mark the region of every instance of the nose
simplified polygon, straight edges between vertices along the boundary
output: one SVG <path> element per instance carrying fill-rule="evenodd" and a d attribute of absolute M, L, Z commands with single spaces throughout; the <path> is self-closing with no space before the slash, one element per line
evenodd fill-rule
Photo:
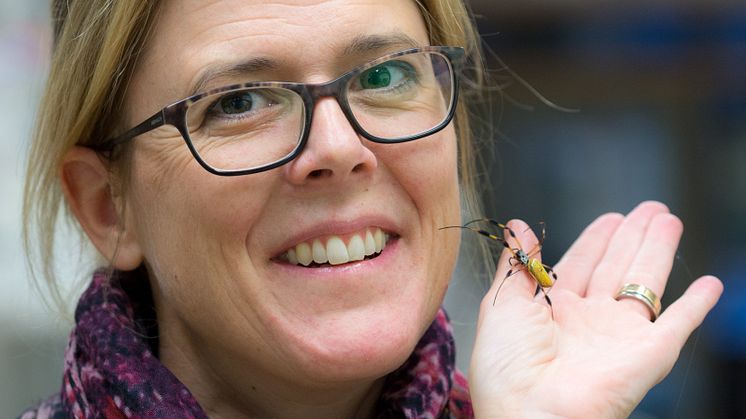
<path fill-rule="evenodd" d="M 346 180 L 352 176 L 364 176 L 371 173 L 377 166 L 377 157 L 366 145 L 347 119 L 336 99 L 328 97 L 315 102 L 309 135 L 304 149 L 301 154 L 286 166 L 286 175 L 291 184 L 300 185 L 323 180 L 337 182 Z"/>

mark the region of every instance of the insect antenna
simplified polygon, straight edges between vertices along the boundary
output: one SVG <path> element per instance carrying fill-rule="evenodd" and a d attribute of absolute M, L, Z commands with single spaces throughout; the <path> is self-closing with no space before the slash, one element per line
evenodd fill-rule
<path fill-rule="evenodd" d="M 486 237 L 492 240 L 497 241 L 503 243 L 507 248 L 507 245 L 504 239 L 488 231 L 468 226 L 468 222 L 467 225 L 459 225 L 445 226 L 438 229 L 439 230 L 447 229 L 452 228 L 456 228 L 468 230 L 476 233 Z"/>

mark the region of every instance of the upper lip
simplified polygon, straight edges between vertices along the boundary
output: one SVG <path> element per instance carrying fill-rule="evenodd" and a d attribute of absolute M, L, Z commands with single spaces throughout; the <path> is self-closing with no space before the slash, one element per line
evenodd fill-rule
<path fill-rule="evenodd" d="M 308 226 L 302 227 L 288 227 L 293 233 L 272 251 L 273 258 L 281 256 L 291 248 L 302 242 L 308 242 L 315 238 L 333 235 L 343 235 L 357 232 L 362 230 L 367 227 L 376 227 L 380 228 L 385 232 L 391 235 L 400 235 L 400 229 L 397 224 L 391 218 L 380 215 L 370 215 L 366 216 L 362 216 L 351 219 L 329 219 L 321 220 L 315 223 L 303 223 Z"/>

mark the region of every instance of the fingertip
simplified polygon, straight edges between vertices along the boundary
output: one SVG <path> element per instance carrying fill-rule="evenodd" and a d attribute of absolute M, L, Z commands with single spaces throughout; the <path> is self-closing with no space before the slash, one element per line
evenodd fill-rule
<path fill-rule="evenodd" d="M 641 252 L 655 253 L 661 256 L 670 252 L 673 255 L 678 247 L 684 230 L 684 226 L 681 220 L 677 216 L 670 213 L 660 213 L 653 216 L 647 229 Z M 665 248 L 666 253 L 662 253 Z M 659 248 L 658 246 L 665 246 Z"/>
<path fill-rule="evenodd" d="M 702 314 L 703 316 L 712 309 L 719 299 L 724 289 L 723 283 L 717 277 L 710 275 L 705 275 L 692 282 L 679 300 L 689 299 L 692 302 L 696 301 L 700 309 L 704 311 Z"/>
<path fill-rule="evenodd" d="M 672 334 L 680 339 L 680 344 L 682 345 L 695 328 L 699 326 L 710 311 L 716 304 L 724 289 L 723 283 L 717 277 L 710 275 L 706 275 L 696 280 L 689 286 L 684 295 L 672 303 L 662 314 L 660 318 L 656 322 L 667 328 Z"/>
<path fill-rule="evenodd" d="M 512 219 L 504 224 L 505 228 L 504 237 L 506 240 L 506 247 L 510 246 L 513 248 L 517 247 L 526 250 L 524 246 L 528 247 L 530 243 L 536 241 L 537 237 L 530 226 L 524 221 L 520 219 Z"/>
<path fill-rule="evenodd" d="M 597 229 L 606 230 L 614 230 L 622 223 L 624 219 L 624 215 L 620 213 L 616 212 L 610 212 L 601 215 L 594 220 L 585 230 L 593 230 Z"/>
<path fill-rule="evenodd" d="M 616 221 L 620 221 L 624 219 L 624 215 L 622 213 L 616 212 L 611 212 L 603 214 L 597 218 L 598 221 L 609 222 Z"/>
<path fill-rule="evenodd" d="M 689 288 L 687 292 L 692 291 L 696 291 L 710 295 L 717 300 L 722 294 L 724 290 L 724 285 L 722 281 L 718 278 L 712 275 L 706 275 L 699 278 L 692 283 Z"/>
<path fill-rule="evenodd" d="M 509 220 L 505 225 L 511 229 L 517 234 L 526 230 L 526 229 L 530 229 L 530 227 L 527 222 L 521 219 L 514 218 L 514 219 Z"/>
<path fill-rule="evenodd" d="M 684 227 L 683 223 L 679 217 L 671 213 L 661 213 L 654 216 L 653 220 L 651 221 L 651 225 L 654 224 L 659 227 L 663 227 L 667 230 L 680 233 L 680 235 L 683 231 Z"/>
<path fill-rule="evenodd" d="M 652 200 L 648 200 L 640 203 L 633 211 L 643 210 L 647 211 L 656 212 L 670 212 L 668 206 L 663 203 L 659 201 Z"/>
<path fill-rule="evenodd" d="M 511 229 L 516 236 L 519 236 L 519 238 L 527 238 L 536 237 L 537 235 L 532 226 L 525 221 L 521 219 L 510 219 L 505 225 Z"/>

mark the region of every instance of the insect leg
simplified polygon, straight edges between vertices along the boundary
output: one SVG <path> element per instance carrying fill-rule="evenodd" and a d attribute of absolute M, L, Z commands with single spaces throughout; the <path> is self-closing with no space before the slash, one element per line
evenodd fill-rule
<path fill-rule="evenodd" d="M 542 249 L 542 245 L 543 244 L 539 243 L 530 250 L 532 251 L 527 252 L 527 256 L 531 258 L 532 258 L 538 254 Z"/>
<path fill-rule="evenodd" d="M 532 257 L 539 253 L 542 249 L 544 241 L 546 237 L 546 231 L 545 222 L 541 221 L 538 223 L 541 227 L 541 234 L 539 238 L 539 240 L 537 244 L 531 251 L 527 252 L 528 257 Z"/>
<path fill-rule="evenodd" d="M 544 241 L 546 237 L 546 223 L 543 221 L 539 221 L 539 223 L 538 223 L 541 228 L 541 233 L 538 244 L 540 247 L 543 246 Z"/>
<path fill-rule="evenodd" d="M 520 241 L 514 231 L 509 227 L 503 224 L 496 224 L 505 231 L 507 231 L 516 244 L 518 249 L 523 249 L 523 247 Z"/>
<path fill-rule="evenodd" d="M 552 319 L 554 319 L 553 310 L 553 306 L 551 300 L 548 295 L 548 292 L 543 288 L 539 285 L 537 283 L 537 289 L 535 294 L 538 294 L 540 291 L 544 296 L 544 298 L 548 304 L 550 308 Z"/>
<path fill-rule="evenodd" d="M 493 299 L 493 307 L 495 303 L 500 290 L 504 284 L 507 279 L 511 276 L 521 271 L 523 269 L 519 269 L 513 270 L 511 269 L 502 280 L 497 290 Z"/>
<path fill-rule="evenodd" d="M 549 274 L 552 275 L 555 284 L 558 279 L 558 277 L 557 275 L 551 266 L 544 264 L 542 264 L 542 265 Z M 549 295 L 547 294 L 551 291 L 551 287 L 549 290 L 545 291 L 545 295 Z"/>

